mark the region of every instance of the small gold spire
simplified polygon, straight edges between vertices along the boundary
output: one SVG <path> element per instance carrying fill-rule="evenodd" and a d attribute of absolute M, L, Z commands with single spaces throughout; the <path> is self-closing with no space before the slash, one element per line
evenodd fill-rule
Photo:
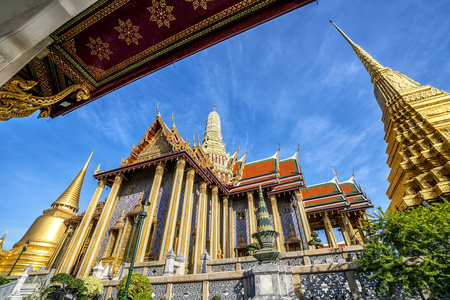
<path fill-rule="evenodd" d="M 5 238 L 9 230 L 9 228 L 0 240 L 0 250 L 2 250 L 2 246 Z"/>
<path fill-rule="evenodd" d="M 351 178 L 354 179 L 355 172 L 352 168 L 352 173 L 353 171 Z"/>
<path fill-rule="evenodd" d="M 194 145 L 193 147 L 196 147 L 195 132 L 193 135 L 193 139 Z"/>
<path fill-rule="evenodd" d="M 197 137 L 198 143 L 198 145 L 201 146 L 200 139 L 200 134 L 198 134 L 198 139 Z"/>
<path fill-rule="evenodd" d="M 158 113 L 158 116 L 160 116 L 159 105 L 158 107 L 159 103 L 160 102 L 157 102 L 156 109 Z"/>
<path fill-rule="evenodd" d="M 298 147 L 298 148 L 296 152 L 298 155 L 299 150 L 300 152 L 300 147 L 299 143 L 297 143 Z"/>
<path fill-rule="evenodd" d="M 213 111 L 215 111 L 215 105 L 213 105 Z"/>
<path fill-rule="evenodd" d="M 94 151 L 92 152 L 82 169 L 69 186 L 57 200 L 52 203 L 52 207 L 57 206 L 66 206 L 72 208 L 75 212 L 78 211 L 79 198 L 82 185 L 84 180 L 85 174 L 89 164 Z"/>
<path fill-rule="evenodd" d="M 280 151 L 281 147 L 280 143 L 278 143 L 279 147 L 277 151 L 278 153 Z"/>
<path fill-rule="evenodd" d="M 248 154 L 249 148 L 247 145 L 247 149 L 245 154 L 243 155 L 246 156 Z"/>
<path fill-rule="evenodd" d="M 174 113 L 172 113 L 172 119 L 171 117 L 172 121 L 172 128 L 175 128 L 174 117 L 173 119 Z"/>
<path fill-rule="evenodd" d="M 123 227 L 124 225 L 123 221 L 124 215 L 124 211 L 125 211 L 123 208 L 121 215 L 116 223 L 111 229 L 118 229 Z"/>

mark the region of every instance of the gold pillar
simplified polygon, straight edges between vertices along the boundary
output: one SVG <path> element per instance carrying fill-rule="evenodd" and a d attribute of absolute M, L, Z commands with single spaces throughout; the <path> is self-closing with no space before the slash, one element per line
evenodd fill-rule
<path fill-rule="evenodd" d="M 80 251 L 89 232 L 91 221 L 95 211 L 96 207 L 104 189 L 105 183 L 105 179 L 101 179 L 98 183 L 97 187 L 92 197 L 88 207 L 80 224 L 75 231 L 73 236 L 70 241 L 69 245 L 61 260 L 61 262 L 57 269 L 57 273 L 70 273 L 71 269 L 74 265 Z"/>
<path fill-rule="evenodd" d="M 284 243 L 284 239 L 281 222 L 278 208 L 277 203 L 276 196 L 274 195 L 270 195 L 269 198 L 271 203 L 272 209 L 273 222 L 274 226 L 274 230 L 278 232 L 280 234 L 279 238 L 276 238 L 276 246 L 278 250 L 282 253 L 286 252 L 285 251 Z"/>
<path fill-rule="evenodd" d="M 192 214 L 193 210 L 193 190 L 195 174 L 195 169 L 190 167 L 187 171 L 186 176 L 184 199 L 181 218 L 178 242 L 176 253 L 183 255 L 185 261 L 185 265 L 188 266 L 189 254 L 189 245 L 191 237 Z M 187 267 L 184 269 L 187 270 Z"/>
<path fill-rule="evenodd" d="M 313 249 L 313 246 L 311 246 L 307 243 L 311 240 L 311 230 L 307 215 L 305 210 L 302 196 L 300 191 L 295 191 L 294 194 L 296 198 L 297 202 L 298 209 L 300 214 L 301 223 L 306 237 L 306 241 L 305 242 L 307 245 L 308 249 Z"/>
<path fill-rule="evenodd" d="M 222 199 L 222 244 L 223 258 L 227 258 L 228 256 L 228 243 L 227 245 L 229 227 L 228 224 L 228 196 L 223 196 Z"/>
<path fill-rule="evenodd" d="M 211 250 L 210 251 L 210 255 L 212 259 L 217 259 L 218 252 L 219 246 L 219 241 L 220 237 L 219 234 L 220 228 L 219 215 L 220 215 L 218 199 L 218 187 L 214 186 L 212 189 L 211 212 L 211 221 L 210 226 L 211 230 L 210 241 L 210 246 Z"/>
<path fill-rule="evenodd" d="M 255 212 L 254 201 L 253 192 L 247 192 L 248 211 L 249 219 L 249 233 L 250 237 L 249 238 L 250 242 L 257 242 L 257 239 L 255 238 L 251 238 L 251 235 L 256 232 L 257 225 L 256 224 L 256 217 Z"/>
<path fill-rule="evenodd" d="M 79 269 L 77 273 L 76 277 L 81 278 L 87 277 L 89 274 L 93 263 L 96 257 L 101 245 L 102 240 L 106 232 L 107 227 L 114 209 L 118 197 L 117 196 L 121 186 L 123 179 L 123 175 L 119 174 L 115 177 L 114 183 L 109 194 L 105 204 L 99 220 L 93 234 L 93 238 L 92 238 L 85 255 L 82 261 Z"/>
<path fill-rule="evenodd" d="M 178 158 L 176 165 L 176 170 L 174 176 L 171 193 L 168 204 L 168 209 L 166 214 L 165 223 L 162 242 L 160 251 L 159 256 L 159 260 L 163 260 L 165 258 L 165 254 L 171 250 L 174 246 L 174 242 L 176 231 L 177 220 L 180 196 L 183 182 L 184 170 L 186 162 L 185 158 Z"/>
<path fill-rule="evenodd" d="M 355 244 L 354 241 L 354 235 L 353 228 L 345 212 L 341 214 L 342 224 L 343 225 L 341 228 L 342 233 L 347 246 L 349 246 Z"/>
<path fill-rule="evenodd" d="M 228 204 L 228 225 L 227 229 L 228 233 L 228 243 L 227 258 L 233 258 L 234 256 L 234 223 L 233 204 L 233 199 L 229 199 Z"/>
<path fill-rule="evenodd" d="M 202 181 L 200 184 L 200 192 L 198 204 L 198 212 L 197 217 L 196 232 L 195 251 L 193 265 L 193 273 L 195 274 L 199 272 L 200 268 L 200 262 L 201 264 L 200 258 L 201 254 L 205 251 L 206 245 L 206 236 L 207 214 L 207 193 L 206 195 L 207 183 Z"/>
<path fill-rule="evenodd" d="M 153 220 L 156 210 L 157 203 L 163 174 L 165 165 L 160 161 L 156 166 L 155 174 L 153 179 L 151 191 L 148 199 L 150 203 L 148 210 L 148 215 L 145 221 L 144 225 L 142 229 L 142 236 L 141 234 L 142 239 L 139 246 L 136 258 L 136 262 L 144 262 L 145 252 L 150 238 L 149 236 Z"/>
<path fill-rule="evenodd" d="M 330 248 L 338 247 L 337 241 L 332 227 L 331 222 L 328 216 L 328 212 L 324 212 L 323 216 L 323 220 L 325 232 L 327 239 L 329 247 Z"/>

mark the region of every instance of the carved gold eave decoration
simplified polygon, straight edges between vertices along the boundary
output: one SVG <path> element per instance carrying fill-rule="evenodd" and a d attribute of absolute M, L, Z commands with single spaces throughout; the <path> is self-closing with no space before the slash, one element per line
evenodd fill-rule
<path fill-rule="evenodd" d="M 90 98 L 90 93 L 87 87 L 82 84 L 75 84 L 68 87 L 56 95 L 45 97 L 40 97 L 26 91 L 31 89 L 38 83 L 34 81 L 30 81 L 19 78 L 13 78 L 0 88 L 0 121 L 6 121 L 12 118 L 23 118 L 29 116 L 38 110 L 40 110 L 38 118 L 45 118 L 49 116 L 53 105 L 63 100 L 70 95 L 76 92 L 76 101 L 87 100 Z"/>

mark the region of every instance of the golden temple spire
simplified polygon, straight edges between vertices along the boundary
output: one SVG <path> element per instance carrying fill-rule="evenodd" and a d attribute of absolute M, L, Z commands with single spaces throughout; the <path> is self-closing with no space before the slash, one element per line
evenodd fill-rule
<path fill-rule="evenodd" d="M 335 27 L 342 35 L 352 47 L 354 51 L 357 55 L 363 64 L 370 75 L 371 75 L 372 79 L 374 78 L 374 72 L 382 69 L 385 68 L 374 59 L 365 51 L 359 46 L 352 41 L 339 27 L 330 20 L 330 21 Z"/>
<path fill-rule="evenodd" d="M 156 109 L 158 113 L 158 116 L 160 116 L 159 105 L 158 107 L 159 103 L 159 101 L 156 105 Z"/>
<path fill-rule="evenodd" d="M 174 122 L 174 118 L 173 117 L 174 113 L 172 113 L 172 129 L 176 127 Z"/>
<path fill-rule="evenodd" d="M 381 109 L 384 111 L 386 104 L 390 101 L 395 101 L 399 95 L 405 95 L 417 91 L 423 87 L 418 83 L 401 73 L 393 70 L 380 64 L 371 56 L 359 46 L 352 41 L 341 29 L 330 20 L 330 21 L 352 47 L 354 51 L 365 67 L 371 77 L 371 81 L 375 86 L 375 97 Z"/>
<path fill-rule="evenodd" d="M 92 152 L 82 169 L 75 178 L 69 186 L 63 193 L 56 201 L 52 203 L 51 207 L 62 206 L 71 208 L 74 212 L 78 212 L 78 206 L 80 193 L 81 189 L 88 166 L 94 151 Z"/>

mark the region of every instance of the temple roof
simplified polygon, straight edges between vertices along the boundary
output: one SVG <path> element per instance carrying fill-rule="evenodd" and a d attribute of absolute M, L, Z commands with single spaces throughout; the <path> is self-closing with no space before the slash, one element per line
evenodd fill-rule
<path fill-rule="evenodd" d="M 362 191 L 358 184 L 355 181 L 353 176 L 347 181 L 340 183 L 335 175 L 332 180 L 324 183 L 308 186 L 301 189 L 303 200 L 307 214 L 311 214 L 326 211 L 332 211 L 337 210 L 342 212 L 346 212 L 369 209 L 367 208 L 373 208 L 372 203 Z"/>

